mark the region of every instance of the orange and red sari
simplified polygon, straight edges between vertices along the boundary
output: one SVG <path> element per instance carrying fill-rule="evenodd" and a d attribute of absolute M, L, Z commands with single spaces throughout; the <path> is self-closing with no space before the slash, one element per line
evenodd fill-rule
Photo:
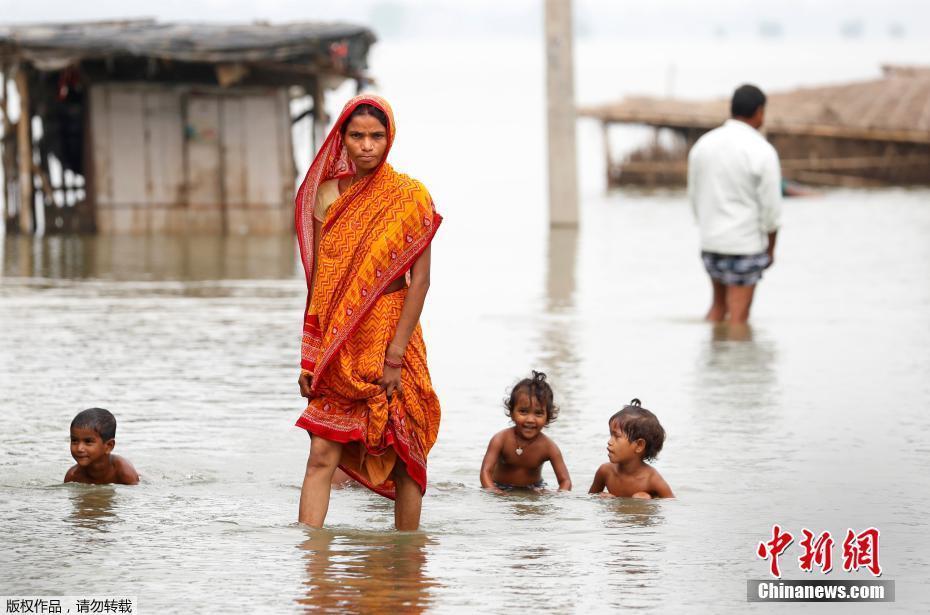
<path fill-rule="evenodd" d="M 296 197 L 296 228 L 309 291 L 315 263 L 315 284 L 308 296 L 303 329 L 301 368 L 313 374 L 312 390 L 316 393 L 295 424 L 313 434 L 344 445 L 339 467 L 363 485 L 393 500 L 395 493 L 391 472 L 398 458 L 406 465 L 407 472 L 425 492 L 427 456 L 437 437 L 440 418 L 440 406 L 430 380 L 422 332 L 418 323 L 407 345 L 401 373 L 403 393 L 395 393 L 390 402 L 376 381 L 382 376 L 385 353 L 397 327 L 407 290 L 382 294 L 392 281 L 406 274 L 431 241 L 443 218 L 436 213 L 431 197 L 421 183 L 396 171 L 386 161 L 343 193 L 328 207 L 318 246 L 314 246 L 313 215 L 319 184 L 334 178 L 353 176 L 355 171 L 346 153 L 339 128 L 359 104 L 370 104 L 385 112 L 389 124 L 385 160 L 395 137 L 394 117 L 387 102 L 377 96 L 361 95 L 348 102 L 309 169 Z"/>

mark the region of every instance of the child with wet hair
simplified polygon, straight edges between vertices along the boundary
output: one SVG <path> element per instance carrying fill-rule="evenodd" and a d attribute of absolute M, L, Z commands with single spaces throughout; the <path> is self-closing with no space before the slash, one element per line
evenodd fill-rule
<path fill-rule="evenodd" d="M 589 490 L 589 494 L 600 494 L 606 489 L 611 496 L 648 499 L 674 497 L 670 488 L 658 471 L 645 461 L 654 460 L 664 445 L 665 431 L 654 414 L 641 406 L 640 400 L 636 398 L 609 419 L 610 438 L 607 447 L 609 462 L 599 467 Z"/>
<path fill-rule="evenodd" d="M 559 447 L 541 431 L 557 418 L 559 410 L 555 405 L 553 392 L 544 373 L 533 371 L 532 376 L 517 383 L 504 401 L 505 409 L 515 425 L 494 435 L 489 444 L 481 466 L 480 479 L 482 487 L 499 494 L 517 489 L 540 491 L 546 487 L 541 472 L 544 463 L 549 462 L 554 470 L 560 491 L 569 491 L 573 486 Z"/>
<path fill-rule="evenodd" d="M 139 483 L 139 476 L 132 464 L 127 460 L 112 453 L 115 443 L 116 419 L 108 410 L 100 408 L 90 408 L 77 414 L 70 425 L 70 450 L 76 464 L 67 471 L 64 482 L 75 482 L 93 484 L 120 484 L 133 485 Z"/>

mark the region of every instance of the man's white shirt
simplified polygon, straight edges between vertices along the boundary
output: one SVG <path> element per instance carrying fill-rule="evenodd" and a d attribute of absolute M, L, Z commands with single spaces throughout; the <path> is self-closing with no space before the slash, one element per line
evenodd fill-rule
<path fill-rule="evenodd" d="M 703 135 L 691 149 L 688 159 L 688 194 L 700 231 L 701 250 L 709 252 L 746 255 L 764 252 L 768 246 L 768 233 L 778 230 L 780 222 L 782 191 L 779 158 L 773 146 L 753 127 L 739 120 L 729 119 L 721 126 Z"/>

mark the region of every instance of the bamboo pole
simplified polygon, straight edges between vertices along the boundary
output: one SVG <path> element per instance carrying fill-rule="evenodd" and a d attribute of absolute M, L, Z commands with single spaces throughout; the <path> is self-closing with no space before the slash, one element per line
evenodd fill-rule
<path fill-rule="evenodd" d="M 51 181 L 49 171 L 45 168 L 33 163 L 32 168 L 33 176 L 39 178 L 47 215 L 50 215 L 52 210 L 57 207 L 54 198 L 55 189 L 54 189 Z"/>
<path fill-rule="evenodd" d="M 2 84 L 0 84 L 0 113 L 2 113 L 2 120 L 4 131 L 4 135 L 8 134 L 7 131 L 11 128 L 11 123 L 9 119 L 8 104 L 8 78 L 7 78 L 9 67 L 7 64 L 3 64 L 0 68 L 0 74 L 2 74 Z"/>
<path fill-rule="evenodd" d="M 326 120 L 325 105 L 325 93 L 321 79 L 317 78 L 314 82 L 312 97 L 313 101 L 313 108 L 312 145 L 311 152 L 315 152 L 322 144 L 325 137 Z"/>
<path fill-rule="evenodd" d="M 607 186 L 609 187 L 611 183 L 613 164 L 609 139 L 609 123 L 604 120 L 601 124 L 605 158 Z"/>
<path fill-rule="evenodd" d="M 577 190 L 576 149 L 573 63 L 572 8 L 571 0 L 545 0 L 546 61 L 547 113 L 548 143 L 548 192 L 550 226 L 577 226 L 579 220 Z"/>
<path fill-rule="evenodd" d="M 819 124 L 792 123 L 774 118 L 769 118 L 764 129 L 768 135 L 797 135 L 873 141 L 924 143 L 930 143 L 930 132 L 919 130 L 876 128 L 868 128 Z M 606 121 L 622 123 L 646 124 L 654 127 L 711 129 L 717 127 L 727 118 L 723 115 L 716 115 L 658 112 L 646 107 L 650 101 L 646 100 L 637 102 L 643 108 L 619 107 L 584 107 L 579 110 L 580 115 Z"/>
<path fill-rule="evenodd" d="M 831 173 L 799 170 L 791 173 L 791 179 L 811 184 L 822 185 L 857 188 L 864 187 L 884 187 L 890 185 L 886 181 L 861 177 Z"/>
<path fill-rule="evenodd" d="M 804 159 L 782 159 L 780 163 L 783 170 L 788 171 L 856 171 L 885 170 L 906 167 L 930 166 L 930 156 L 926 155 L 913 154 L 892 158 L 877 156 Z M 687 160 L 645 160 L 629 161 L 621 165 L 624 171 L 631 173 L 667 173 L 684 174 L 687 169 Z"/>
<path fill-rule="evenodd" d="M 13 228 L 13 212 L 8 203 L 9 193 L 9 179 L 12 165 L 7 163 L 12 160 L 12 152 L 8 151 L 7 144 L 12 142 L 10 135 L 12 125 L 9 119 L 8 104 L 8 77 L 9 65 L 5 63 L 0 68 L 0 112 L 2 116 L 3 135 L 0 139 L 0 164 L 2 164 L 3 179 L 2 188 L 3 216 L 6 232 Z"/>
<path fill-rule="evenodd" d="M 16 83 L 20 101 L 20 115 L 17 124 L 17 140 L 19 160 L 19 184 L 20 192 L 19 215 L 19 230 L 23 233 L 31 233 L 34 227 L 33 214 L 33 179 L 32 172 L 33 160 L 31 126 L 31 114 L 29 97 L 28 76 L 23 66 L 20 65 L 16 75 Z"/>
<path fill-rule="evenodd" d="M 915 166 L 930 166 L 930 154 L 909 154 L 896 156 L 865 156 L 811 159 L 786 159 L 781 161 L 782 168 L 786 170 L 868 170 L 872 169 L 881 170 Z"/>

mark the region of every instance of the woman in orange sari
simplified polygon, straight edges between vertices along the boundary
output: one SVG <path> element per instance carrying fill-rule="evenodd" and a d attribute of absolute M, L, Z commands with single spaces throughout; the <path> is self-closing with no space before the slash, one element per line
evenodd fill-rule
<path fill-rule="evenodd" d="M 310 167 L 296 197 L 296 226 L 309 293 L 304 318 L 299 387 L 308 404 L 296 424 L 311 434 L 311 446 L 300 498 L 299 522 L 321 528 L 328 509 L 332 478 L 337 468 L 372 490 L 395 501 L 395 526 L 402 531 L 418 528 L 422 497 L 426 487 L 426 459 L 437 437 L 440 415 L 439 403 L 431 384 L 419 319 L 429 285 L 430 243 L 441 221 L 423 184 L 394 170 L 385 160 L 395 137 L 395 124 L 389 104 L 378 96 L 361 95 L 348 102 Z"/>

